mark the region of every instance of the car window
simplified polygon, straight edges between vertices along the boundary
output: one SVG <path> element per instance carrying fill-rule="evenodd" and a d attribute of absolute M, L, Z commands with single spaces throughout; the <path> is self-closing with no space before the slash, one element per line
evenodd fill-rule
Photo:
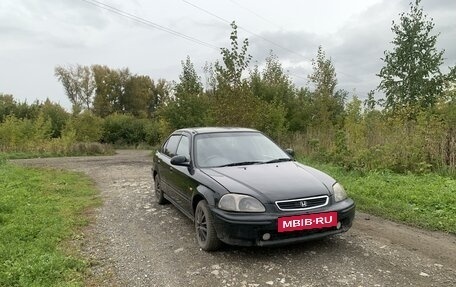
<path fill-rule="evenodd" d="M 272 141 L 260 133 L 241 132 L 239 133 L 218 133 L 204 134 L 196 136 L 195 145 L 196 162 L 199 167 L 214 167 L 233 163 L 250 161 L 263 162 L 280 158 L 288 158 L 290 157 Z"/>
<path fill-rule="evenodd" d="M 184 135 L 181 139 L 178 146 L 176 154 L 179 155 L 184 155 L 189 161 L 190 159 L 190 155 L 189 150 L 190 152 L 189 145 L 189 141 L 188 137 Z"/>
<path fill-rule="evenodd" d="M 164 147 L 164 153 L 170 157 L 172 157 L 177 154 L 176 153 L 177 148 L 181 135 L 172 135 L 168 140 L 165 146 Z"/>

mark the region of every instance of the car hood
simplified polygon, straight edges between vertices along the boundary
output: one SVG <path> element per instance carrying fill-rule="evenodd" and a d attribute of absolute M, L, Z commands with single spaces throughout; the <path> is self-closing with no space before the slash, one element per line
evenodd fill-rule
<path fill-rule="evenodd" d="M 251 165 L 231 167 L 209 168 L 202 171 L 231 192 L 251 195 L 265 202 L 273 202 L 277 200 L 282 200 L 315 196 L 322 195 L 330 195 L 331 186 L 335 183 L 334 179 L 322 172 L 307 166 L 294 162 L 281 162 L 283 163 Z"/>

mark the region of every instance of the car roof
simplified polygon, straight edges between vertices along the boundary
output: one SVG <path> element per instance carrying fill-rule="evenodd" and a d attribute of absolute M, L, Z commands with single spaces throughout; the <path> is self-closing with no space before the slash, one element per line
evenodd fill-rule
<path fill-rule="evenodd" d="M 177 132 L 183 132 L 185 131 L 194 134 L 218 133 L 225 132 L 258 132 L 257 130 L 248 128 L 232 127 L 197 127 L 195 128 L 185 128 L 174 131 Z"/>

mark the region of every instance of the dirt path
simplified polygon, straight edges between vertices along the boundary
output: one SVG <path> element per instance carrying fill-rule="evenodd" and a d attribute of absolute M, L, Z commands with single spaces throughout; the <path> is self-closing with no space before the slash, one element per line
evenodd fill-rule
<path fill-rule="evenodd" d="M 440 233 L 423 231 L 387 221 L 365 214 L 358 213 L 353 228 L 343 235 L 309 243 L 277 248 L 249 248 L 225 247 L 222 251 L 211 253 L 202 252 L 197 246 L 191 221 L 170 205 L 158 206 L 152 193 L 152 181 L 150 173 L 151 159 L 148 151 L 119 151 L 116 156 L 21 160 L 15 162 L 29 166 L 61 168 L 86 173 L 95 181 L 105 203 L 95 211 L 95 219 L 81 241 L 81 251 L 93 261 L 91 271 L 93 275 L 88 285 L 99 286 L 310 286 L 455 286 L 456 278 L 456 237 Z"/>

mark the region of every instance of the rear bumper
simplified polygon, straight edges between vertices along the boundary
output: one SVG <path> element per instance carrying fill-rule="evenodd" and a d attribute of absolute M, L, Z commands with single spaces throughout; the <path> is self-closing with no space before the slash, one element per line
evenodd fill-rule
<path fill-rule="evenodd" d="M 263 246 L 282 245 L 307 241 L 316 239 L 348 231 L 352 224 L 355 213 L 355 203 L 350 199 L 345 200 L 324 208 L 305 212 L 284 213 L 240 214 L 231 212 L 227 212 L 214 207 L 211 208 L 214 220 L 214 226 L 217 232 L 217 235 L 221 241 L 231 245 L 250 246 Z M 289 216 L 313 213 L 331 212 L 336 211 L 338 220 L 341 224 L 339 229 L 335 227 L 309 230 L 285 232 L 277 232 L 278 228 L 277 224 L 279 216 Z M 266 232 L 270 234 L 270 240 L 263 240 L 263 236 Z"/>

